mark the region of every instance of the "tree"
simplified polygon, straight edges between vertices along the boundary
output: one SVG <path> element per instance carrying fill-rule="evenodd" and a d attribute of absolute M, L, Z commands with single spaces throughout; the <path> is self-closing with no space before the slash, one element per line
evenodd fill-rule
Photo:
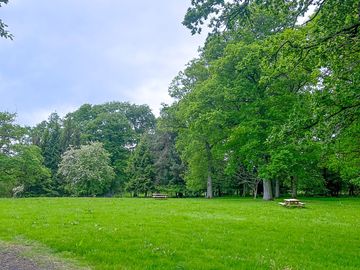
<path fill-rule="evenodd" d="M 359 14 L 359 1 L 351 0 L 340 3 L 336 1 L 286 1 L 281 0 L 263 1 L 224 1 L 220 0 L 208 1 L 194 0 L 185 17 L 184 24 L 195 33 L 200 32 L 203 23 L 208 20 L 213 31 L 209 36 L 196 63 L 208 72 L 206 77 L 194 76 L 202 73 L 188 73 L 189 67 L 177 77 L 169 90 L 179 99 L 173 106 L 178 109 L 178 114 L 184 133 L 179 132 L 179 142 L 183 141 L 182 158 L 188 162 L 192 158 L 183 154 L 193 152 L 194 168 L 205 171 L 209 155 L 197 153 L 202 149 L 194 145 L 198 138 L 214 139 L 216 132 L 205 134 L 204 130 L 209 129 L 213 131 L 226 128 L 211 147 L 213 158 L 218 152 L 218 162 L 224 161 L 229 166 L 244 165 L 246 171 L 251 171 L 253 167 L 264 182 L 264 199 L 272 199 L 272 186 L 270 180 L 274 180 L 279 184 L 279 177 L 284 185 L 291 186 L 294 197 L 298 186 L 305 190 L 321 188 L 322 183 L 319 171 L 320 157 L 328 153 L 327 167 L 342 169 L 344 179 L 352 183 L 357 183 L 358 163 L 356 159 L 358 144 L 354 139 L 358 131 L 359 109 L 358 80 Z M 302 26 L 297 22 L 309 9 L 311 5 L 316 10 Z M 237 170 L 229 170 L 236 178 Z M 192 167 L 189 163 L 188 173 L 192 171 Z M 197 128 L 192 128 L 198 122 Z M 195 131 L 199 135 L 194 137 Z"/>
<path fill-rule="evenodd" d="M 27 196 L 51 195 L 50 188 L 51 188 L 50 173 L 48 169 L 44 165 L 44 161 L 40 149 L 36 146 L 28 144 L 27 139 L 26 129 L 15 124 L 15 119 L 16 115 L 6 112 L 0 112 L 0 196 L 12 196 L 14 187 L 20 187 L 21 192 L 17 195 Z"/>
<path fill-rule="evenodd" d="M 132 149 L 137 145 L 142 134 L 150 132 L 155 129 L 155 118 L 150 109 L 147 105 L 137 105 L 124 102 L 111 102 L 98 105 L 83 104 L 77 111 L 67 114 L 64 120 L 64 134 L 63 138 L 68 138 L 67 141 L 79 142 L 82 144 L 93 141 L 97 141 L 101 142 L 106 150 L 110 153 L 111 165 L 115 169 L 116 176 L 111 186 L 111 190 L 109 191 L 109 195 L 117 192 L 121 192 L 125 189 L 127 163 Z M 80 140 L 77 139 L 80 134 Z M 73 131 L 70 131 L 71 126 Z"/>
<path fill-rule="evenodd" d="M 30 134 L 32 143 L 40 147 L 42 156 L 44 157 L 44 163 L 46 167 L 50 169 L 51 173 L 52 183 L 52 188 L 59 194 L 63 194 L 63 191 L 57 175 L 58 165 L 61 159 L 61 155 L 65 150 L 63 147 L 63 141 L 64 133 L 62 128 L 63 124 L 62 120 L 57 113 L 51 113 L 47 120 L 40 123 L 34 127 L 30 129 Z"/>
<path fill-rule="evenodd" d="M 234 0 L 227 1 L 221 0 L 213 0 L 209 1 L 197 0 L 193 0 L 186 13 L 183 23 L 186 27 L 190 29 L 192 34 L 200 33 L 204 24 L 208 22 L 207 27 L 215 33 L 225 31 L 240 31 L 244 28 L 252 29 L 250 31 L 259 36 L 266 36 L 270 34 L 275 34 L 289 28 L 295 28 L 298 21 L 311 7 L 315 7 L 321 9 L 326 1 L 320 0 L 311 0 L 307 1 L 301 0 L 286 1 L 282 0 L 246 0 L 242 1 Z M 337 1 L 330 1 L 332 6 L 338 4 Z"/>
<path fill-rule="evenodd" d="M 102 144 L 98 142 L 94 142 L 87 145 L 83 145 L 78 150 L 71 147 L 62 155 L 58 173 L 62 176 L 65 183 L 65 188 L 71 195 L 80 196 L 90 196 L 103 195 L 107 193 L 115 176 L 114 170 L 110 165 L 110 154 L 104 149 Z"/>
<path fill-rule="evenodd" d="M 6 154 L 10 154 L 13 144 L 20 141 L 23 136 L 25 132 L 25 129 L 16 124 L 15 123 L 16 114 L 11 113 L 7 112 L 0 112 L 0 153 Z"/>
<path fill-rule="evenodd" d="M 12 190 L 16 185 L 16 178 L 15 174 L 16 168 L 13 159 L 7 155 L 0 153 L 0 197 L 8 197 L 12 195 Z"/>
<path fill-rule="evenodd" d="M 185 182 L 183 178 L 184 170 L 185 169 L 178 152 L 176 149 L 176 133 L 164 130 L 157 128 L 155 134 L 150 137 L 154 139 L 152 139 L 150 147 L 151 152 L 154 159 L 154 167 L 156 175 L 155 188 L 159 191 L 174 192 L 177 197 L 182 197 L 185 192 Z"/>
<path fill-rule="evenodd" d="M 128 171 L 129 181 L 126 185 L 126 189 L 131 192 L 133 192 L 134 197 L 140 193 L 144 193 L 146 198 L 148 193 L 154 191 L 155 187 L 155 174 L 154 159 L 151 154 L 150 138 L 149 135 L 143 135 L 139 143 L 130 158 L 127 171 Z"/>
<path fill-rule="evenodd" d="M 11 196 L 12 189 L 15 185 L 16 178 L 14 172 L 16 168 L 14 161 L 12 157 L 14 144 L 19 141 L 23 133 L 23 131 L 19 126 L 14 123 L 16 115 L 6 112 L 0 112 L 0 196 Z"/>
<path fill-rule="evenodd" d="M 34 145 L 17 145 L 15 148 L 16 153 L 14 157 L 14 163 L 15 167 L 12 173 L 14 174 L 15 178 L 15 187 L 21 187 L 21 192 L 16 193 L 16 196 L 23 196 L 27 197 L 32 196 L 36 196 L 53 195 L 52 188 L 51 175 L 51 171 L 44 166 L 44 159 L 41 154 L 41 149 Z"/>
<path fill-rule="evenodd" d="M 131 128 L 129 122 L 123 114 L 119 112 L 109 114 L 107 113 L 101 113 L 96 116 L 96 118 L 87 123 L 87 131 L 85 135 L 87 136 L 87 141 L 96 141 L 101 142 L 106 150 L 110 155 L 111 165 L 114 169 L 116 176 L 111 188 L 111 194 L 123 188 L 126 179 L 126 166 L 130 153 L 130 149 L 136 140 L 133 138 L 135 137 L 134 132 Z"/>

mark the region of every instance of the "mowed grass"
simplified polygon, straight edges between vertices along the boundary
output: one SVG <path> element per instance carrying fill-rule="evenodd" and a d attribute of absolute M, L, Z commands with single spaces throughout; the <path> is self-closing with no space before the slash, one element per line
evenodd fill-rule
<path fill-rule="evenodd" d="M 360 269 L 360 199 L 305 199 L 306 209 L 289 209 L 279 206 L 277 202 L 265 202 L 261 200 L 245 199 L 170 199 L 166 200 L 117 198 L 36 198 L 32 199 L 0 199 L 0 239 L 7 241 L 32 241 L 42 244 L 64 257 L 70 257 L 96 269 L 288 269 Z"/>

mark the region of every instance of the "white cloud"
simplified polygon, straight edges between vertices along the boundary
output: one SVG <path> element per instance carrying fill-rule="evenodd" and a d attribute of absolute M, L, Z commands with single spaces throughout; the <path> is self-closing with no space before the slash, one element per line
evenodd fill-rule
<path fill-rule="evenodd" d="M 60 105 L 62 106 L 57 106 L 45 108 L 43 108 L 36 110 L 30 111 L 29 113 L 25 114 L 19 114 L 16 120 L 16 122 L 27 125 L 32 126 L 34 126 L 39 123 L 45 120 L 47 120 L 50 114 L 56 112 L 60 117 L 64 117 L 67 113 L 74 111 L 79 107 L 75 105 Z"/>
<path fill-rule="evenodd" d="M 171 97 L 167 93 L 167 89 L 169 83 L 167 79 L 154 79 L 156 78 L 146 81 L 141 85 L 131 91 L 127 96 L 130 102 L 133 102 L 137 104 L 148 104 L 151 109 L 156 116 L 159 116 L 161 105 L 161 103 L 166 103 L 168 104 L 172 102 Z"/>

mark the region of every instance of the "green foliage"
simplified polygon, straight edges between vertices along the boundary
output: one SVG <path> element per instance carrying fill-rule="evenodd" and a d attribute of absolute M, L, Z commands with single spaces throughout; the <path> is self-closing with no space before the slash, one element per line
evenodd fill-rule
<path fill-rule="evenodd" d="M 111 102 L 99 105 L 95 105 L 85 104 L 75 111 L 68 114 L 62 119 L 55 113 L 51 114 L 48 121 L 44 121 L 31 130 L 31 135 L 32 143 L 39 146 L 45 159 L 45 165 L 52 171 L 53 187 L 60 196 L 64 194 L 63 186 L 57 172 L 61 156 L 70 146 L 76 148 L 94 141 L 101 142 L 110 155 L 111 165 L 114 168 L 116 176 L 109 187 L 108 195 L 123 191 L 127 180 L 126 171 L 127 163 L 130 155 L 131 149 L 135 147 L 143 133 L 151 132 L 155 127 L 155 118 L 150 109 L 147 105 L 138 105 L 120 102 Z"/>
<path fill-rule="evenodd" d="M 43 157 L 44 155 L 45 165 L 51 170 L 53 175 L 56 174 L 60 160 L 61 156 L 61 119 L 56 113 L 52 113 L 49 117 L 49 121 L 46 123 L 46 128 L 42 136 L 41 146 Z"/>
<path fill-rule="evenodd" d="M 0 197 L 8 197 L 12 196 L 12 189 L 15 187 L 16 183 L 16 177 L 15 173 L 16 171 L 16 167 L 12 158 L 2 153 L 0 153 Z"/>
<path fill-rule="evenodd" d="M 22 128 L 14 123 L 15 122 L 16 114 L 14 114 L 6 112 L 0 112 L 0 153 L 6 154 L 10 154 L 13 144 L 20 141 L 22 138 L 25 132 L 24 128 Z"/>
<path fill-rule="evenodd" d="M 84 145 L 77 149 L 71 148 L 66 151 L 62 156 L 58 172 L 63 178 L 65 182 L 65 189 L 69 194 L 77 196 L 90 196 L 103 195 L 108 191 L 115 176 L 113 168 L 110 165 L 110 154 L 104 149 L 102 143 L 95 142 L 88 145 Z"/>
<path fill-rule="evenodd" d="M 16 196 L 23 196 L 27 197 L 32 196 L 47 196 L 52 195 L 51 178 L 51 174 L 49 169 L 44 166 L 44 159 L 41 153 L 41 149 L 34 145 L 17 145 L 15 148 L 16 153 L 14 157 L 14 162 L 16 171 L 12 171 L 15 176 L 15 182 L 17 187 L 20 187 L 20 192 L 17 193 Z"/>
<path fill-rule="evenodd" d="M 93 105 L 85 104 L 76 111 L 68 114 L 64 119 L 64 123 L 76 127 L 68 136 L 70 140 L 77 141 L 80 133 L 80 141 L 82 144 L 94 141 L 98 141 L 103 143 L 105 149 L 110 153 L 111 165 L 115 170 L 116 176 L 110 188 L 110 193 L 123 192 L 127 180 L 126 169 L 131 149 L 136 146 L 142 134 L 149 132 L 155 128 L 155 118 L 150 109 L 147 105 L 136 105 L 128 103 L 118 102 L 111 102 L 99 105 Z"/>
<path fill-rule="evenodd" d="M 152 137 L 151 153 L 154 158 L 154 164 L 156 175 L 156 180 L 155 182 L 157 190 L 163 192 L 172 193 L 178 196 L 182 196 L 185 192 L 185 184 L 183 176 L 185 169 L 184 165 L 177 151 L 175 146 L 177 134 L 173 132 L 158 129 Z"/>
<path fill-rule="evenodd" d="M 101 142 L 109 154 L 110 163 L 116 176 L 106 188 L 97 190 L 96 194 L 111 194 L 123 192 L 125 188 L 136 194 L 154 191 L 171 190 L 178 194 L 189 190 L 200 193 L 206 190 L 210 198 L 213 193 L 220 195 L 225 192 L 257 195 L 258 183 L 263 182 L 263 196 L 269 200 L 272 196 L 270 181 L 278 183 L 284 192 L 291 189 L 294 197 L 298 189 L 308 194 L 329 192 L 339 194 L 336 190 L 348 188 L 350 193 L 360 186 L 359 134 L 360 100 L 358 88 L 360 84 L 359 45 L 359 0 L 321 0 L 311 1 L 259 0 L 233 1 L 213 0 L 209 1 L 193 0 L 182 23 L 194 33 L 200 33 L 205 23 L 209 23 L 210 32 L 197 58 L 190 61 L 184 70 L 179 72 L 169 86 L 169 93 L 176 101 L 170 105 L 165 105 L 155 128 L 155 118 L 148 106 L 117 102 L 95 105 L 85 104 L 62 119 L 55 113 L 31 131 L 32 144 L 40 146 L 45 164 L 52 172 L 52 187 L 62 194 L 60 179 L 56 174 L 61 155 L 69 146 L 73 146 L 72 150 L 93 141 Z M 15 149 L 12 144 L 29 142 L 25 130 L 13 124 L 13 114 L 0 114 L 0 157 L 1 161 L 0 184 L 7 195 L 16 182 Z M 312 12 L 309 18 L 303 16 Z"/>
<path fill-rule="evenodd" d="M 12 142 L 18 141 L 22 132 L 19 131 L 19 127 L 14 124 L 15 118 L 15 114 L 4 112 L 0 112 L 0 196 L 12 196 L 12 189 L 15 185 L 16 178 L 14 172 L 16 171 L 15 167 L 14 160 L 11 156 L 13 146 Z"/>
<path fill-rule="evenodd" d="M 44 160 L 41 154 L 41 150 L 36 146 L 26 144 L 25 132 L 26 130 L 15 124 L 15 114 L 0 112 L 0 196 L 29 196 L 50 195 L 50 188 L 51 183 L 49 170 L 44 165 Z M 17 190 L 16 195 L 13 189 Z"/>
<path fill-rule="evenodd" d="M 178 132 L 177 145 L 183 159 L 187 165 L 186 179 L 188 185 L 200 189 L 204 187 L 204 179 L 209 169 L 212 175 L 217 171 L 220 186 L 225 187 L 229 183 L 229 179 L 220 175 L 229 174 L 231 183 L 237 183 L 238 167 L 245 166 L 244 170 L 249 172 L 255 168 L 257 176 L 251 179 L 280 180 L 283 187 L 299 188 L 306 192 L 323 192 L 326 184 L 321 177 L 321 168 L 328 168 L 341 175 L 342 180 L 352 185 L 357 184 L 360 167 L 358 157 L 358 124 L 360 117 L 359 86 L 359 18 L 358 13 L 359 1 L 353 0 L 345 1 L 340 4 L 336 1 L 285 1 L 281 0 L 263 1 L 195 1 L 191 2 L 183 23 L 194 33 L 200 32 L 203 25 L 207 20 L 212 31 L 200 52 L 198 59 L 191 61 L 186 69 L 175 78 L 169 90 L 170 94 L 178 99 L 168 110 L 174 117 L 166 117 L 176 119 L 172 128 Z M 315 11 L 301 26 L 298 21 L 310 8 Z M 211 151 L 206 153 L 206 144 Z"/>
<path fill-rule="evenodd" d="M 130 158 L 127 170 L 128 171 L 129 181 L 126 185 L 126 189 L 131 192 L 136 196 L 140 193 L 144 193 L 146 198 L 147 194 L 155 190 L 155 175 L 154 159 L 150 151 L 150 138 L 144 135 L 135 149 Z"/>
<path fill-rule="evenodd" d="M 231 0 L 230 1 L 218 0 L 205 1 L 201 0 L 195 0 L 191 2 L 191 6 L 187 11 L 183 23 L 186 27 L 190 29 L 192 34 L 201 32 L 204 24 L 208 22 L 208 26 L 214 33 L 224 31 L 240 31 L 250 29 L 252 33 L 258 37 L 265 36 L 277 33 L 287 28 L 291 28 L 295 26 L 297 21 L 301 17 L 309 10 L 310 6 L 321 6 L 323 1 L 312 1 L 296 0 L 292 1 L 278 0 L 247 0 L 243 1 Z"/>
<path fill-rule="evenodd" d="M 327 146 L 327 155 L 325 161 L 329 168 L 335 171 L 340 173 L 341 178 L 345 180 L 349 183 L 353 185 L 360 186 L 360 157 L 359 153 L 360 145 L 360 126 L 358 122 L 349 129 L 342 133 L 340 137 L 335 140 L 331 145 Z"/>

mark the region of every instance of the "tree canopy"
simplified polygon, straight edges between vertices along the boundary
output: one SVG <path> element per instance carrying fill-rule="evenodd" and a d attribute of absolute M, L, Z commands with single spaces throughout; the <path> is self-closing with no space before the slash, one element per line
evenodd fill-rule
<path fill-rule="evenodd" d="M 171 82 L 168 91 L 174 102 L 164 106 L 157 120 L 147 105 L 137 105 L 124 102 L 113 102 L 97 105 L 86 104 L 62 118 L 54 113 L 45 121 L 30 129 L 22 128 L 14 123 L 15 115 L 8 113 L 0 113 L 0 187 L 2 195 L 11 195 L 14 187 L 24 187 L 23 195 L 43 194 L 88 196 L 121 194 L 146 195 L 152 192 L 168 192 L 176 196 L 189 195 L 212 197 L 226 195 L 262 195 L 264 199 L 269 200 L 282 194 L 323 194 L 336 195 L 346 192 L 352 195 L 360 191 L 360 93 L 359 8 L 360 0 L 244 0 L 240 1 L 208 0 L 193 0 L 185 15 L 183 23 L 194 34 L 205 30 L 209 32 L 197 58 L 190 60 L 184 69 Z M 102 153 L 103 167 L 96 172 L 91 171 L 96 165 L 95 151 Z M 29 177 L 19 174 L 19 166 L 23 166 Z M 79 153 L 77 160 L 87 160 L 70 169 Z M 82 171 L 87 172 L 84 179 L 79 176 Z M 27 165 L 21 161 L 32 159 Z"/>

